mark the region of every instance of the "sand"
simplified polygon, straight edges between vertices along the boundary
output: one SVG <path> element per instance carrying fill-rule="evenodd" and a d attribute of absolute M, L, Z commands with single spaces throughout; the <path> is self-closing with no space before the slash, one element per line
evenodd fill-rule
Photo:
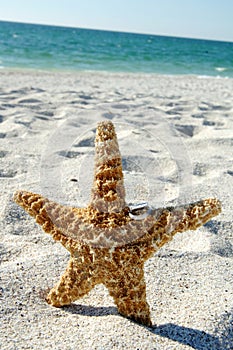
<path fill-rule="evenodd" d="M 232 218 L 233 200 L 232 196 L 233 180 L 233 79 L 186 76 L 173 76 L 97 73 L 67 73 L 1 70 L 0 75 L 0 185 L 1 196 L 0 217 L 1 238 L 0 242 L 1 272 L 0 294 L 1 302 L 1 324 L 0 339 L 1 349 L 141 349 L 231 349 L 233 342 L 233 227 Z M 151 308 L 153 327 L 149 328 L 141 326 L 119 315 L 111 297 L 103 286 L 99 285 L 86 296 L 68 307 L 57 309 L 47 305 L 44 299 L 47 290 L 54 285 L 65 268 L 69 257 L 68 252 L 59 244 L 54 242 L 31 218 L 12 202 L 12 194 L 19 189 L 37 192 L 68 205 L 85 206 L 88 202 L 92 180 L 95 125 L 102 119 L 111 119 L 115 124 L 121 149 L 128 202 L 137 203 L 145 201 L 156 207 L 182 203 L 210 197 L 217 197 L 222 201 L 223 212 L 203 227 L 194 232 L 189 231 L 178 235 L 146 263 L 147 298 Z"/>

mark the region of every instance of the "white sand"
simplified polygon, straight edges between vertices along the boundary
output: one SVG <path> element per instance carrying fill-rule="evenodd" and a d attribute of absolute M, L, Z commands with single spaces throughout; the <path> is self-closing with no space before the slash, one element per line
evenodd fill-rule
<path fill-rule="evenodd" d="M 233 79 L 203 78 L 184 76 L 133 75 L 98 73 L 47 73 L 0 71 L 0 178 L 1 202 L 0 210 L 1 246 L 1 280 L 0 284 L 1 316 L 0 345 L 2 349 L 147 349 L 230 349 L 233 343 L 233 227 L 232 220 L 233 198 Z M 132 322 L 119 315 L 107 290 L 101 284 L 85 297 L 69 307 L 57 309 L 47 305 L 43 298 L 46 291 L 54 285 L 65 268 L 69 255 L 61 245 L 53 242 L 32 219 L 11 201 L 14 190 L 21 189 L 37 192 L 63 203 L 81 206 L 87 205 L 92 178 L 94 129 L 97 121 L 110 117 L 116 126 L 123 162 L 128 202 L 147 201 L 154 206 L 177 204 L 210 197 L 218 197 L 223 203 L 223 213 L 197 231 L 180 234 L 146 263 L 147 297 L 150 304 L 154 327 L 149 329 Z"/>

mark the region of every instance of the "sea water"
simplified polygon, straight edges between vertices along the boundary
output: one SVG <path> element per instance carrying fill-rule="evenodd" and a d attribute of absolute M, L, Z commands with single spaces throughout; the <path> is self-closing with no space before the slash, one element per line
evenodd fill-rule
<path fill-rule="evenodd" d="M 39 70 L 88 71 L 92 70 L 99 71 L 168 74 L 190 74 L 210 76 L 233 77 L 233 42 L 214 41 L 151 35 L 85 29 L 65 27 L 40 25 L 6 22 L 0 21 L 0 68 L 34 69 Z"/>

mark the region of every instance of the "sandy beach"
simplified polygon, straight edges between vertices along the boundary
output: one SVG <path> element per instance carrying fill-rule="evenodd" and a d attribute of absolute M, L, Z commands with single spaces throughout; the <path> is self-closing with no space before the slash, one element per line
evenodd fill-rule
<path fill-rule="evenodd" d="M 233 342 L 233 232 L 232 214 L 233 206 L 233 79 L 211 77 L 85 72 L 67 73 L 0 70 L 0 189 L 1 193 L 0 220 L 1 237 L 0 244 L 0 289 L 1 309 L 0 342 L 2 350 L 41 349 L 69 350 L 74 349 L 96 349 L 100 350 L 121 349 L 170 349 L 231 349 Z M 56 243 L 21 209 L 12 200 L 13 193 L 20 189 L 38 193 L 64 204 L 83 207 L 88 203 L 92 181 L 95 129 L 98 121 L 110 118 L 115 125 L 123 161 L 127 201 L 131 203 L 147 202 L 156 207 L 175 205 L 212 197 L 221 199 L 223 212 L 198 230 L 178 234 L 146 263 L 147 300 L 150 305 L 153 327 L 144 327 L 119 315 L 113 301 L 104 286 L 99 285 L 87 295 L 70 306 L 59 309 L 49 306 L 44 298 L 48 290 L 55 284 L 67 265 L 69 254 L 60 244 Z"/>

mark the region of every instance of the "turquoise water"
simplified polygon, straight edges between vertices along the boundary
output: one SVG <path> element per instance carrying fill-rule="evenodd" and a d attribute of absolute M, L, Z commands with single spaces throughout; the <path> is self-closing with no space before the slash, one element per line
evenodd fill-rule
<path fill-rule="evenodd" d="M 0 21 L 0 68 L 24 68 L 52 70 L 95 70 L 119 72 L 138 72 L 168 74 L 188 74 L 229 77 L 233 77 L 233 43 L 204 40 L 186 39 L 182 38 L 103 31 L 51 26 L 26 24 Z"/>

